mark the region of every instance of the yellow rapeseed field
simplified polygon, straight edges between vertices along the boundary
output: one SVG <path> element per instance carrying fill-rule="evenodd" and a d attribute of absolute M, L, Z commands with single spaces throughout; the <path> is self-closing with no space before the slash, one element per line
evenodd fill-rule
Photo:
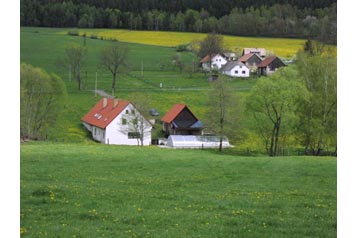
<path fill-rule="evenodd" d="M 173 47 L 177 46 L 181 44 L 186 44 L 200 41 L 205 38 L 207 34 L 203 33 L 170 32 L 156 31 L 136 31 L 117 29 L 82 29 L 78 32 L 82 35 L 84 32 L 88 36 L 95 35 L 99 38 L 108 39 L 115 39 L 124 42 L 136 43 L 140 44 Z M 302 48 L 305 41 L 304 39 L 273 38 L 255 37 L 225 36 L 224 36 L 224 44 L 225 48 L 233 51 L 240 52 L 243 48 L 250 47 L 265 48 L 271 53 L 286 58 L 290 58 L 296 54 L 298 50 Z M 68 32 L 61 32 L 61 34 L 65 34 Z"/>

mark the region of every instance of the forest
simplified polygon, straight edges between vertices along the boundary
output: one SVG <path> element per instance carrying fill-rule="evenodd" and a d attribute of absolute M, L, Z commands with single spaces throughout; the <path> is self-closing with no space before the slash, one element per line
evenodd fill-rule
<path fill-rule="evenodd" d="M 75 0 L 71 1 L 41 0 L 20 0 L 20 26 L 60 27 L 103 28 L 141 30 L 172 31 L 187 32 L 198 32 L 202 33 L 213 32 L 230 35 L 277 37 L 315 39 L 325 43 L 336 44 L 337 34 L 337 5 L 336 0 L 317 0 L 313 1 L 303 0 L 271 0 L 267 1 L 259 0 L 225 0 L 221 1 L 209 0 L 176 0 L 172 1 L 158 0 L 141 1 L 137 0 Z"/>

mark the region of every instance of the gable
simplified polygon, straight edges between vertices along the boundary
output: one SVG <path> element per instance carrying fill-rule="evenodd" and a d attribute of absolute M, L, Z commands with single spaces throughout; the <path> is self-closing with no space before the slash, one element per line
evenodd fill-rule
<path fill-rule="evenodd" d="M 190 127 L 198 121 L 197 119 L 187 107 L 185 107 L 177 116 L 173 121 L 173 124 L 178 128 L 188 128 Z"/>
<path fill-rule="evenodd" d="M 107 98 L 103 98 L 86 114 L 81 119 L 82 121 L 88 124 L 104 129 L 130 104 L 128 101 L 116 99 Z"/>

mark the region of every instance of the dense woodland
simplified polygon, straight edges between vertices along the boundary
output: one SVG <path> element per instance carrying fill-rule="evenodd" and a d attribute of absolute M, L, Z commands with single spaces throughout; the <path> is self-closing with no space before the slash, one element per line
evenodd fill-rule
<path fill-rule="evenodd" d="M 288 37 L 316 39 L 326 43 L 336 44 L 337 26 L 337 7 L 336 0 L 255 0 L 224 0 L 220 1 L 212 0 L 150 0 L 146 1 L 134 0 L 75 0 L 71 1 L 45 0 L 21 0 L 20 6 L 21 26 L 61 27 L 100 28 L 121 28 L 135 30 L 149 30 L 195 32 L 215 32 L 223 34 L 246 36 Z"/>

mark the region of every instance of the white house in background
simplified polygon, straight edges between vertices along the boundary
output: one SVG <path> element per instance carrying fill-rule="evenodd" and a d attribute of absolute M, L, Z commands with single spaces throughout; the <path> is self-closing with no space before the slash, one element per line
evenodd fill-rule
<path fill-rule="evenodd" d="M 208 55 L 201 59 L 200 63 L 202 67 L 205 71 L 213 70 L 214 69 L 218 70 L 222 68 L 223 64 L 224 65 L 228 62 L 224 55 L 218 54 L 211 54 L 213 55 Z"/>
<path fill-rule="evenodd" d="M 232 61 L 234 62 L 229 62 L 225 65 L 223 66 L 221 70 L 223 74 L 233 77 L 249 77 L 250 75 L 250 70 L 246 65 L 242 63 L 237 61 Z"/>
<path fill-rule="evenodd" d="M 81 120 L 86 129 L 90 131 L 94 140 L 106 144 L 129 145 L 140 145 L 142 141 L 144 145 L 151 145 L 151 136 L 152 124 L 142 116 L 138 110 L 129 102 L 124 100 L 107 98 L 102 98 Z"/>

